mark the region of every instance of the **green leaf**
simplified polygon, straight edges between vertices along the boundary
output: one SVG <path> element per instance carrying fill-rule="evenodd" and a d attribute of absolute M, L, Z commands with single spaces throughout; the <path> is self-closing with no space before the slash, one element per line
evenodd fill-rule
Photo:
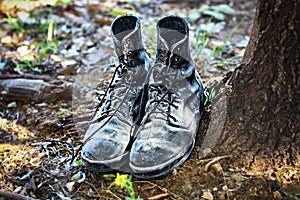
<path fill-rule="evenodd" d="M 108 178 L 115 178 L 115 175 L 113 174 L 104 174 L 103 177 Z"/>
<path fill-rule="evenodd" d="M 79 166 L 83 165 L 83 161 L 81 159 L 73 162 L 75 163 L 75 164 Z"/>
<path fill-rule="evenodd" d="M 43 23 L 43 24 L 39 26 L 39 31 L 42 32 L 43 32 L 47 29 L 48 25 L 47 23 Z"/>
<path fill-rule="evenodd" d="M 58 112 L 57 111 L 56 116 L 60 116 L 68 113 L 72 113 L 67 109 L 60 108 Z"/>
<path fill-rule="evenodd" d="M 51 22 L 49 24 L 47 36 L 47 42 L 51 42 L 53 38 L 53 20 L 51 20 Z"/>
<path fill-rule="evenodd" d="M 217 12 L 222 13 L 224 13 L 230 15 L 234 14 L 235 11 L 229 6 L 226 4 L 219 4 L 221 5 L 211 6 L 211 10 L 212 9 Z"/>
<path fill-rule="evenodd" d="M 13 26 L 14 29 L 18 31 L 24 32 L 25 30 L 23 26 L 17 21 L 13 21 L 15 20 L 13 19 L 12 18 L 8 13 L 7 15 L 7 19 L 4 20 L 6 21 L 12 26 Z"/>
<path fill-rule="evenodd" d="M 57 38 L 54 42 L 54 52 L 56 52 L 58 48 L 59 44 L 59 40 Z"/>
<path fill-rule="evenodd" d="M 224 13 L 223 15 L 222 13 L 210 10 L 204 10 L 202 13 L 206 15 L 212 16 L 213 17 L 218 20 L 222 21 L 226 20 L 225 19 Z"/>
<path fill-rule="evenodd" d="M 201 16 L 201 12 L 198 11 L 200 10 L 194 10 L 190 12 L 186 17 L 188 19 L 193 22 L 194 22 L 200 18 Z"/>
<path fill-rule="evenodd" d="M 113 10 L 106 12 L 110 15 L 115 16 L 126 14 L 132 14 L 135 12 L 133 10 L 127 9 L 119 9 L 115 10 Z"/>
<path fill-rule="evenodd" d="M 232 30 L 231 30 L 229 35 L 227 36 L 226 41 L 230 41 L 233 35 L 240 26 L 244 19 L 244 18 L 236 25 L 235 26 Z"/>
<path fill-rule="evenodd" d="M 24 68 L 28 68 L 33 71 L 39 71 L 34 67 L 33 66 L 33 62 L 28 60 L 23 60 L 23 63 L 20 63 L 19 65 Z"/>
<path fill-rule="evenodd" d="M 203 5 L 199 8 L 199 12 L 204 12 L 202 11 L 209 10 L 210 9 L 209 5 L 205 4 Z"/>
<path fill-rule="evenodd" d="M 71 0 L 62 0 L 60 1 L 64 4 L 69 4 L 73 1 Z"/>

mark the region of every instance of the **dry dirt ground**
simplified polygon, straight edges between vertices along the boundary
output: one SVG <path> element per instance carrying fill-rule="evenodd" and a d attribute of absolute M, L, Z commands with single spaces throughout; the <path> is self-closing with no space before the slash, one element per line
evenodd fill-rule
<path fill-rule="evenodd" d="M 33 9 L 39 15 L 21 21 L 21 25 L 26 27 L 27 31 L 17 31 L 13 24 L 6 21 L 7 16 L 2 8 L 0 27 L 1 32 L 0 63 L 1 82 L 15 76 L 31 75 L 31 80 L 47 76 L 47 80 L 55 85 L 50 79 L 65 81 L 74 85 L 74 89 L 68 90 L 70 98 L 45 101 L 28 97 L 24 92 L 24 98 L 8 96 L 2 91 L 0 106 L 0 199 L 25 199 L 29 197 L 36 199 L 124 199 L 130 196 L 127 190 L 117 187 L 114 183 L 114 178 L 106 177 L 101 173 L 91 172 L 79 163 L 70 165 L 72 150 L 68 145 L 61 143 L 46 142 L 46 140 L 56 140 L 65 141 L 73 145 L 76 152 L 79 148 L 94 106 L 108 84 L 114 69 L 114 59 L 113 47 L 109 32 L 109 26 L 115 15 L 131 11 L 141 16 L 144 41 L 150 54 L 154 60 L 155 48 L 155 23 L 157 19 L 168 14 L 190 15 L 191 49 L 199 72 L 206 87 L 210 89 L 237 65 L 245 49 L 255 11 L 255 1 L 231 0 L 213 0 L 209 1 L 164 2 L 160 1 L 142 1 L 138 3 L 134 1 L 117 3 L 92 1 L 88 3 L 84 1 L 75 1 L 71 4 L 40 6 Z M 199 151 L 211 117 L 211 105 L 209 103 L 202 119 L 195 149 L 188 160 L 171 174 L 160 180 L 143 180 L 132 178 L 136 197 L 147 199 L 300 199 L 300 168 L 288 167 L 282 169 L 272 169 L 268 171 L 249 170 L 232 166 L 230 155 L 211 155 L 199 158 Z M 47 58 L 42 62 L 35 57 L 41 56 L 42 47 L 38 45 L 47 37 L 47 30 L 39 32 L 31 31 L 36 27 L 46 23 L 49 30 L 50 15 L 54 21 L 55 37 L 59 42 L 57 50 L 47 53 Z M 209 6 L 224 4 L 232 8 L 234 13 L 226 13 L 224 19 L 217 19 L 208 13 L 199 15 L 199 8 L 205 4 Z M 70 124 L 55 132 L 53 130 L 59 126 L 74 119 L 81 119 L 75 124 Z M 23 66 L 21 60 L 27 60 L 34 57 L 31 68 Z M 27 48 L 27 54 L 21 55 L 20 47 Z M 198 32 L 199 34 L 200 47 L 196 46 Z M 223 44 L 224 49 L 212 56 Z M 12 17 L 18 18 L 12 10 Z M 23 91 L 30 89 L 24 86 Z M 202 44 L 208 40 L 207 46 Z M 57 94 L 53 90 L 47 92 Z M 30 10 L 26 13 L 36 13 Z M 78 155 L 75 160 L 81 160 Z M 206 37 L 204 32 L 209 32 Z M 202 23 L 202 28 L 198 29 Z M 232 37 L 227 37 L 232 33 Z"/>

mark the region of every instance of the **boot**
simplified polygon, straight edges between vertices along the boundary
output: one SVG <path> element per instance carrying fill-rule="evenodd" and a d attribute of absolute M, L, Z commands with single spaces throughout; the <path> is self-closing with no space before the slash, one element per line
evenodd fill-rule
<path fill-rule="evenodd" d="M 117 66 L 111 82 L 104 98 L 96 112 L 84 137 L 81 155 L 85 165 L 89 168 L 96 171 L 105 172 L 119 169 L 122 158 L 128 153 L 128 144 L 136 126 L 140 123 L 144 113 L 145 107 L 144 83 L 150 66 L 150 60 L 143 47 L 139 18 L 132 15 L 124 15 L 115 19 L 111 26 L 111 33 L 113 40 L 116 54 L 118 58 L 116 65 Z"/>
<path fill-rule="evenodd" d="M 157 24 L 157 52 L 155 64 L 149 73 L 151 73 L 149 83 L 149 96 L 146 107 L 145 115 L 130 153 L 130 166 L 135 176 L 144 179 L 152 179 L 161 178 L 165 176 L 181 165 L 189 156 L 194 146 L 199 123 L 204 109 L 204 92 L 202 83 L 199 75 L 195 69 L 195 65 L 190 55 L 189 46 L 189 30 L 187 22 L 182 18 L 175 16 L 168 16 L 159 20 Z"/>

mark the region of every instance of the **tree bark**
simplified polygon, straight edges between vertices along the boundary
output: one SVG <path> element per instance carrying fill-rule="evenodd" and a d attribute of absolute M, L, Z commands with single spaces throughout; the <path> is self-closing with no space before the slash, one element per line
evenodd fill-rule
<path fill-rule="evenodd" d="M 225 80 L 225 87 L 226 101 L 223 97 L 219 102 L 227 101 L 226 117 L 222 133 L 214 150 L 218 154 L 231 154 L 236 165 L 250 168 L 255 167 L 266 168 L 275 166 L 280 167 L 286 165 L 296 165 L 300 166 L 300 130 L 299 126 L 300 122 L 299 116 L 300 110 L 300 95 L 299 91 L 300 85 L 299 75 L 300 63 L 300 0 L 258 0 L 258 3 L 249 43 L 242 61 L 240 65 L 236 68 L 228 80 Z"/>

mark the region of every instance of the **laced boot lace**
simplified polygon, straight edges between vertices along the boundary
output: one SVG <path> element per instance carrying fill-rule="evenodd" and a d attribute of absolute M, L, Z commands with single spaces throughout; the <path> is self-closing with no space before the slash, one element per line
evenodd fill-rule
<path fill-rule="evenodd" d="M 178 98 L 176 93 L 176 89 L 180 84 L 180 80 L 178 71 L 171 68 L 158 63 L 152 68 L 153 72 L 152 76 L 155 84 L 150 84 L 149 89 L 150 96 L 148 106 L 149 111 L 147 116 L 140 125 L 144 125 L 151 117 L 151 115 L 155 115 L 155 118 L 165 120 L 167 120 L 168 124 L 176 127 L 180 127 L 175 123 L 179 120 L 172 113 L 172 109 L 178 109 Z"/>
<path fill-rule="evenodd" d="M 125 118 L 121 116 L 126 116 L 129 114 L 124 112 L 121 108 L 124 104 L 129 103 L 127 101 L 129 94 L 135 92 L 132 86 L 134 82 L 132 78 L 129 74 L 127 70 L 125 65 L 123 63 L 118 65 L 113 74 L 113 76 L 109 85 L 105 92 L 105 94 L 98 105 L 96 106 L 96 110 L 91 121 L 91 123 L 93 123 L 101 121 L 105 119 L 107 120 L 97 129 L 86 138 L 82 145 L 82 146 L 87 143 L 92 136 L 101 129 L 115 116 L 120 116 L 122 117 L 118 117 L 118 119 L 128 123 L 126 120 L 127 117 Z M 118 83 L 118 87 L 124 87 L 124 89 L 120 91 L 116 94 L 114 90 Z M 113 99 L 117 99 L 119 103 L 116 105 L 112 104 Z M 100 112 L 99 110 L 99 108 L 105 103 L 104 107 Z M 120 79 L 122 78 L 122 80 L 116 80 L 116 76 Z M 99 112 L 99 116 L 97 116 L 98 111 Z"/>

